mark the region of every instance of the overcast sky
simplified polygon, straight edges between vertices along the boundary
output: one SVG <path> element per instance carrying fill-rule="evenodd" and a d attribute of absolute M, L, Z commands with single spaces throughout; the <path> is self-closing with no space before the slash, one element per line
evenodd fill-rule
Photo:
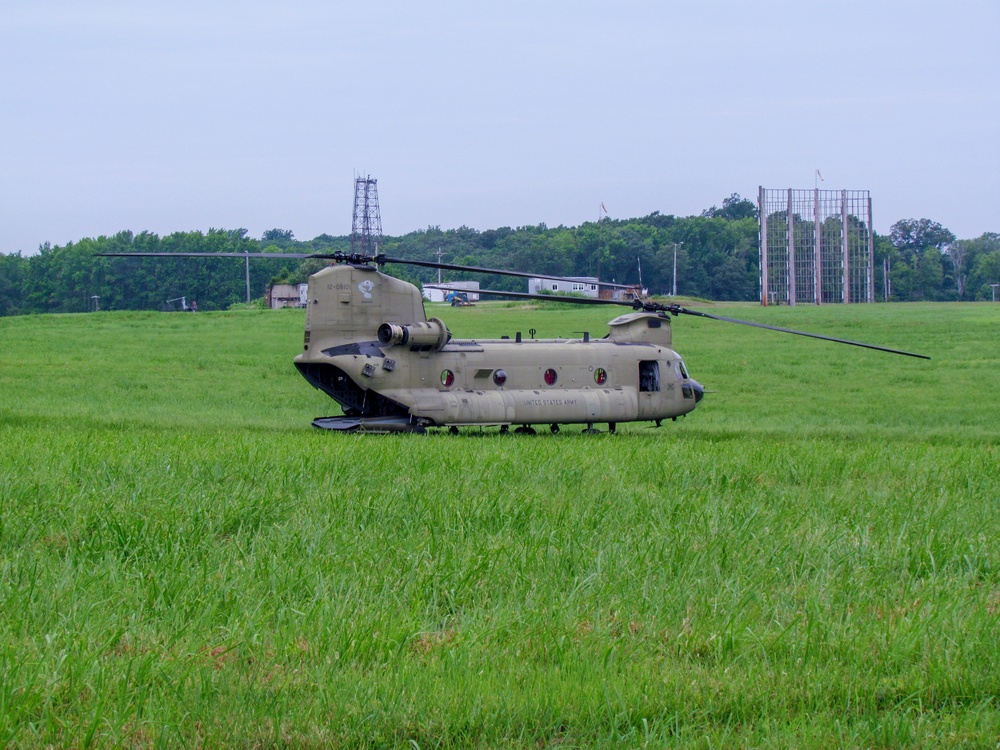
<path fill-rule="evenodd" d="M 350 233 L 355 173 L 377 177 L 383 229 L 390 236 L 428 227 L 573 226 L 597 219 L 602 201 L 613 218 L 696 214 L 736 192 L 755 201 L 758 188 L 870 189 L 877 232 L 904 218 L 932 218 L 965 239 L 1000 230 L 1000 6 L 999 0 L 756 0 L 577 0 L 411 1 L 253 0 L 90 1 L 4 0 L 0 6 L 0 252 L 33 252 L 45 241 L 59 244 L 127 229 L 157 233 L 243 227 L 256 237 L 269 228 L 290 229 L 298 239 Z"/>

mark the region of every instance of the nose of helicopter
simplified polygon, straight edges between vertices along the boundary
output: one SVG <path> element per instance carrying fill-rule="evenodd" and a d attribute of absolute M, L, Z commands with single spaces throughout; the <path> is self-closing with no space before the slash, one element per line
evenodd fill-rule
<path fill-rule="evenodd" d="M 690 384 L 694 393 L 696 403 L 700 402 L 704 396 L 705 393 L 704 388 L 698 381 L 692 380 L 691 379 Z"/>

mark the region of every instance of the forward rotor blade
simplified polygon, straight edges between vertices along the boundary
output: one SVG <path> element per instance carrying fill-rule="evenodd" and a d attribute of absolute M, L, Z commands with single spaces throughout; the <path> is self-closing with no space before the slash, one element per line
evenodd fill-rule
<path fill-rule="evenodd" d="M 674 315 L 688 315 L 796 335 L 875 350 L 893 354 L 929 360 L 929 356 L 886 347 L 782 327 L 717 315 L 689 309 L 676 304 L 664 304 L 638 301 L 610 300 L 590 298 L 549 295 L 538 295 L 510 292 L 503 292 L 487 290 L 479 290 L 480 294 L 533 299 L 539 301 L 554 301 L 578 304 L 597 304 L 627 306 L 638 311 L 657 312 L 665 312 Z"/>
<path fill-rule="evenodd" d="M 668 308 L 673 314 L 684 314 L 770 330 L 860 347 L 900 355 L 930 360 L 930 356 L 889 348 L 867 343 L 844 339 L 787 328 L 711 314 L 684 308 L 677 306 L 676 312 Z"/>

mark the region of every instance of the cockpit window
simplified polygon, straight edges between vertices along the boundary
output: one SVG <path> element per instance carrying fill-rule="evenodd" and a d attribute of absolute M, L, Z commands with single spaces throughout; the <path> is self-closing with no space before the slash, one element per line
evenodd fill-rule
<path fill-rule="evenodd" d="M 685 366 L 682 360 L 678 360 L 678 367 L 681 377 L 685 379 L 689 379 L 689 376 Z"/>

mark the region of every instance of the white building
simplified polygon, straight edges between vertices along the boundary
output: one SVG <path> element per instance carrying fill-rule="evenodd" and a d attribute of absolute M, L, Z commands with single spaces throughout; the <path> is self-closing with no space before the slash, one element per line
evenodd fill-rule
<path fill-rule="evenodd" d="M 530 278 L 528 282 L 528 293 L 533 294 L 539 294 L 545 292 L 557 295 L 572 293 L 595 298 L 599 297 L 598 277 L 570 277 L 562 280 L 534 278 Z"/>
<path fill-rule="evenodd" d="M 278 309 L 286 307 L 305 307 L 307 303 L 308 293 L 308 284 L 304 283 L 298 285 L 286 284 L 276 284 L 268 289 L 268 305 L 273 309 Z"/>

